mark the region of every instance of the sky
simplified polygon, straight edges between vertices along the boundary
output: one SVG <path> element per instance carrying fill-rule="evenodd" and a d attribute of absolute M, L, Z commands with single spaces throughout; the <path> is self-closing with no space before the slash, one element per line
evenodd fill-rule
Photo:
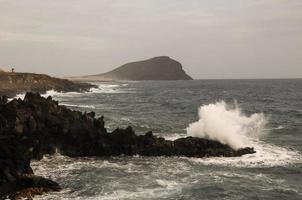
<path fill-rule="evenodd" d="M 302 0 L 42 0 L 0 0 L 0 68 L 9 68 L 14 67 L 16 71 L 42 73 L 60 77 L 95 74 L 102 73 L 129 62 L 165 55 L 181 62 L 185 71 L 195 79 L 270 78 L 302 78 Z"/>

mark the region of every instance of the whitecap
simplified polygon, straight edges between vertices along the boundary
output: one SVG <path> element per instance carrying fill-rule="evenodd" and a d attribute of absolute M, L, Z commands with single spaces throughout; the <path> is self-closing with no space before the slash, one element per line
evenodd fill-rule
<path fill-rule="evenodd" d="M 269 167 L 282 166 L 286 166 L 298 163 L 302 163 L 302 156 L 299 152 L 288 149 L 283 147 L 279 147 L 275 145 L 266 143 L 259 140 L 255 140 L 249 145 L 255 148 L 256 154 L 247 154 L 240 157 L 222 157 L 200 158 L 188 158 L 190 161 L 200 163 L 206 165 L 217 165 L 237 167 L 252 168 L 260 167 L 262 168 Z"/>
<path fill-rule="evenodd" d="M 285 128 L 285 127 L 280 125 L 280 126 L 266 129 L 263 129 L 268 131 L 271 130 L 280 130 Z"/>
<path fill-rule="evenodd" d="M 48 90 L 46 93 L 41 95 L 41 96 L 46 97 L 50 96 L 55 97 L 72 97 L 82 95 L 85 93 L 77 92 L 60 92 L 53 90 Z"/>
<path fill-rule="evenodd" d="M 86 108 L 95 109 L 95 106 L 91 105 L 78 105 L 74 104 L 60 103 L 59 105 L 70 107 Z"/>
<path fill-rule="evenodd" d="M 161 137 L 163 137 L 167 140 L 169 140 L 173 141 L 178 139 L 181 138 L 187 137 L 187 134 L 183 133 L 172 133 L 168 134 L 154 134 Z"/>
<path fill-rule="evenodd" d="M 100 93 L 111 94 L 128 93 L 132 93 L 135 91 L 131 91 L 128 87 L 128 89 L 123 88 L 129 85 L 127 84 L 110 84 L 98 83 L 97 86 L 99 87 L 95 88 L 91 88 L 88 92 L 85 93 Z"/>
<path fill-rule="evenodd" d="M 18 94 L 14 97 L 13 98 L 9 98 L 8 101 L 12 101 L 14 99 L 19 99 L 19 98 L 23 100 L 25 96 L 25 93 L 21 93 L 19 94 Z"/>
<path fill-rule="evenodd" d="M 180 184 L 175 181 L 171 181 L 162 179 L 157 179 L 156 181 L 158 185 L 159 185 L 168 189 L 171 189 L 176 188 L 174 187 Z"/>

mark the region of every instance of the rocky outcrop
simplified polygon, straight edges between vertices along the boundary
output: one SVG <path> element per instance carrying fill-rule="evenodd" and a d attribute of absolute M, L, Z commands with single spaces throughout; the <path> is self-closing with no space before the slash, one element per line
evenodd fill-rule
<path fill-rule="evenodd" d="M 44 192 L 55 191 L 60 191 L 60 186 L 56 182 L 34 175 L 32 170 L 30 166 L 31 153 L 31 149 L 32 141 L 26 137 L 22 137 L 6 136 L 1 135 L 0 140 L 0 199 L 4 199 L 8 198 L 13 199 L 19 199 L 22 197 L 26 198 L 30 198 L 38 194 L 43 194 Z"/>
<path fill-rule="evenodd" d="M 95 113 L 82 113 L 78 111 L 73 111 L 65 107 L 60 105 L 50 97 L 46 98 L 41 97 L 39 94 L 27 93 L 24 100 L 18 99 L 8 102 L 4 97 L 0 99 L 0 151 L 5 153 L 0 153 L 0 196 L 11 195 L 11 197 L 37 194 L 48 191 L 55 191 L 60 189 L 59 185 L 52 181 L 39 177 L 34 176 L 30 166 L 30 159 L 41 159 L 44 154 L 53 154 L 58 151 L 60 153 L 71 157 L 94 156 L 100 157 L 126 155 L 161 156 L 185 156 L 189 157 L 232 156 L 239 156 L 247 154 L 255 153 L 254 149 L 248 147 L 238 150 L 234 150 L 228 146 L 215 141 L 199 138 L 188 137 L 170 141 L 163 138 L 154 136 L 151 131 L 143 135 L 136 135 L 131 127 L 124 129 L 117 129 L 110 133 L 105 129 L 103 117 L 95 117 Z"/>
<path fill-rule="evenodd" d="M 75 83 L 71 81 L 65 79 L 61 79 L 48 76 L 48 75 L 28 73 L 14 73 L 1 71 L 0 74 L 0 96 L 5 95 L 12 97 L 19 93 L 28 92 L 36 92 L 43 93 L 49 90 L 55 90 L 61 92 L 82 91 L 86 91 L 90 89 L 93 85 L 85 83 Z"/>
<path fill-rule="evenodd" d="M 135 62 L 129 63 L 121 66 L 109 72 L 102 74 L 88 76 L 76 77 L 70 78 L 73 80 L 90 80 L 94 81 L 101 80 L 192 80 L 192 78 L 183 70 L 182 65 L 178 62 L 166 56 L 159 56 L 161 57 L 156 57 L 146 60 Z"/>

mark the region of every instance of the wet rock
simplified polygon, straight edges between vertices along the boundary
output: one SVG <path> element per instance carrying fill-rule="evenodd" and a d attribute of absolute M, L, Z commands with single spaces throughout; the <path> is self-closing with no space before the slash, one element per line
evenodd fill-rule
<path fill-rule="evenodd" d="M 25 177 L 20 177 L 14 185 L 15 185 L 16 189 L 17 190 L 13 191 L 6 196 L 11 199 L 24 199 L 24 198 L 28 199 L 32 199 L 33 197 L 37 195 L 41 195 L 47 192 L 54 191 L 58 191 L 62 190 L 58 183 L 55 182 L 45 178 L 37 176 L 23 176 Z"/>
<path fill-rule="evenodd" d="M 46 192 L 44 188 L 39 188 L 29 187 L 31 188 L 27 188 L 16 192 L 7 196 L 10 199 L 14 200 L 27 199 L 32 200 L 34 196 L 39 195 L 41 195 L 45 193 Z"/>
<path fill-rule="evenodd" d="M 13 137 L 9 137 L 1 136 L 0 139 L 0 195 L 0 199 L 4 199 L 7 197 L 11 199 L 19 199 L 22 197 L 30 197 L 29 193 L 33 195 L 36 194 L 29 188 L 39 188 L 40 191 L 56 191 L 60 190 L 60 186 L 56 182 L 40 177 L 34 175 L 32 170 L 30 166 L 31 150 L 28 146 L 32 146 L 25 139 Z"/>
<path fill-rule="evenodd" d="M 0 105 L 3 105 L 7 103 L 8 101 L 8 100 L 7 96 L 4 96 L 0 97 Z"/>
<path fill-rule="evenodd" d="M 72 157 L 93 156 L 102 157 L 107 156 L 132 155 L 155 156 L 185 156 L 189 157 L 232 156 L 239 156 L 247 154 L 255 153 L 254 149 L 249 147 L 237 150 L 216 141 L 193 137 L 181 138 L 174 141 L 165 140 L 164 138 L 154 136 L 151 131 L 143 135 L 136 135 L 131 127 L 124 129 L 117 129 L 110 133 L 108 133 L 104 125 L 104 117 L 96 117 L 94 112 L 86 113 L 82 113 L 78 111 L 73 111 L 65 107 L 60 105 L 50 97 L 46 98 L 34 93 L 27 93 L 23 101 L 20 99 L 9 102 L 1 99 L 0 108 L 0 196 L 10 194 L 16 194 L 15 191 L 21 191 L 18 195 L 24 194 L 26 196 L 33 194 L 41 193 L 45 191 L 56 191 L 60 189 L 58 184 L 50 180 L 34 176 L 33 172 L 30 166 L 30 159 L 40 159 L 46 154 L 53 154 L 57 151 L 64 155 Z"/>

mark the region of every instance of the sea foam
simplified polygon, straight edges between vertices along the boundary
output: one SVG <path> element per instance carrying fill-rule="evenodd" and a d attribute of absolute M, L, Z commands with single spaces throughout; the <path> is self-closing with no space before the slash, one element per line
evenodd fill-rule
<path fill-rule="evenodd" d="M 132 91 L 134 90 L 127 88 L 126 90 L 125 87 L 129 85 L 126 83 L 109 84 L 109 83 L 93 83 L 91 84 L 95 84 L 98 86 L 96 88 L 92 88 L 88 91 L 84 92 L 60 92 L 52 89 L 47 91 L 43 94 L 40 95 L 46 98 L 49 96 L 51 96 L 57 100 L 60 100 L 60 98 L 65 98 L 80 97 L 89 95 L 94 94 L 110 94 L 129 93 L 133 93 L 136 91 Z M 17 94 L 14 98 L 10 98 L 9 101 L 10 101 L 16 98 L 17 99 L 24 99 L 26 93 L 19 93 L 21 94 Z"/>
<path fill-rule="evenodd" d="M 233 149 L 237 149 L 248 146 L 249 142 L 250 142 L 249 138 L 254 138 L 259 136 L 265 132 L 264 128 L 266 124 L 266 120 L 263 113 L 256 113 L 249 116 L 245 115 L 241 110 L 237 104 L 233 105 L 229 105 L 224 102 L 225 101 L 221 101 L 216 103 L 200 106 L 198 114 L 199 114 L 199 120 L 189 125 L 186 130 L 188 135 L 191 136 L 209 139 L 218 141 L 224 144 L 230 145 Z"/>
<path fill-rule="evenodd" d="M 229 166 L 243 168 L 249 168 L 260 167 L 262 168 L 280 166 L 287 166 L 293 164 L 302 162 L 302 156 L 299 152 L 286 148 L 277 146 L 273 144 L 269 144 L 257 139 L 252 139 L 250 146 L 253 146 L 257 152 L 254 154 L 250 154 L 244 155 L 240 157 L 232 157 L 226 158 L 228 157 L 210 158 L 189 158 L 189 160 L 206 165 L 214 165 Z"/>

